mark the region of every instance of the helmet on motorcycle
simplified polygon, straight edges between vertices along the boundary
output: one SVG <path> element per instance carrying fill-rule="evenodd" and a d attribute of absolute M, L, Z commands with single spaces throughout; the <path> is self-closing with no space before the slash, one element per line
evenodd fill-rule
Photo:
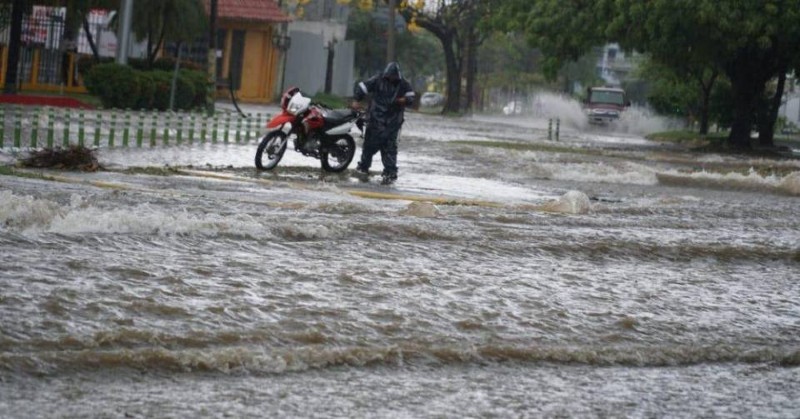
<path fill-rule="evenodd" d="M 290 101 L 292 97 L 300 91 L 301 90 L 297 87 L 293 86 L 288 89 L 285 92 L 282 96 L 281 101 L 281 109 L 286 110 Z"/>

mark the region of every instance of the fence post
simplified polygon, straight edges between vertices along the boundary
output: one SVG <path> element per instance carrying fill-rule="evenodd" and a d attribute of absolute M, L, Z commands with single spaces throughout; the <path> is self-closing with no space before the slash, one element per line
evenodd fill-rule
<path fill-rule="evenodd" d="M 188 134 L 188 140 L 190 145 L 193 144 L 196 119 L 196 115 L 194 111 L 190 112 L 190 124 Z"/>
<path fill-rule="evenodd" d="M 115 144 L 115 134 L 116 128 L 117 114 L 116 110 L 112 110 L 111 117 L 109 132 L 109 136 L 108 145 L 109 148 L 113 148 Z"/>
<path fill-rule="evenodd" d="M 5 123 L 5 110 L 4 108 L 0 108 L 0 148 L 4 148 Z"/>
<path fill-rule="evenodd" d="M 231 123 L 231 113 L 227 112 L 229 113 L 226 113 L 224 132 L 224 141 L 227 145 L 229 142 L 229 138 Z"/>
<path fill-rule="evenodd" d="M 55 139 L 54 128 L 54 122 L 55 116 L 53 108 L 50 108 L 48 111 L 47 146 L 49 148 L 53 148 Z"/>
<path fill-rule="evenodd" d="M 98 113 L 99 114 L 96 114 L 95 124 L 94 137 L 94 145 L 95 147 L 99 147 L 100 143 L 100 132 L 102 121 L 102 114 Z"/>
<path fill-rule="evenodd" d="M 180 111 L 177 114 L 178 121 L 177 122 L 177 126 L 176 141 L 177 145 L 181 145 L 182 141 L 182 132 L 184 125 L 184 123 L 185 113 Z"/>
<path fill-rule="evenodd" d="M 553 122 L 552 118 L 549 118 L 548 121 L 548 140 L 552 140 L 552 136 Z"/>
<path fill-rule="evenodd" d="M 30 146 L 32 148 L 36 148 L 38 145 L 38 131 L 39 125 L 40 109 L 42 108 L 37 108 L 35 112 L 32 117 L 33 119 L 31 123 Z"/>
<path fill-rule="evenodd" d="M 140 110 L 138 114 L 137 120 L 136 143 L 137 147 L 141 149 L 144 135 L 144 120 L 145 118 L 143 110 Z"/>
<path fill-rule="evenodd" d="M 218 113 L 213 114 L 212 135 L 212 143 L 216 143 L 217 142 L 218 134 L 218 124 L 219 120 Z"/>
<path fill-rule="evenodd" d="M 201 114 L 201 125 L 200 140 L 202 144 L 205 144 L 208 125 L 208 116 L 205 114 Z"/>
<path fill-rule="evenodd" d="M 151 121 L 152 125 L 150 131 L 150 147 L 155 147 L 156 143 L 156 137 L 157 121 L 158 123 L 157 116 L 158 118 L 157 112 L 153 111 L 151 111 L 151 115 L 152 115 Z"/>
<path fill-rule="evenodd" d="M 82 110 L 79 114 L 78 140 L 78 145 L 82 147 L 85 145 L 85 140 L 84 119 L 84 114 Z"/>
<path fill-rule="evenodd" d="M 165 119 L 165 126 L 163 132 L 163 145 L 167 146 L 169 143 L 169 132 L 171 124 L 171 112 L 167 112 Z"/>
<path fill-rule="evenodd" d="M 22 112 L 20 107 L 16 107 L 16 118 L 14 126 L 14 147 L 19 148 L 21 147 L 21 128 Z"/>
<path fill-rule="evenodd" d="M 62 146 L 65 147 L 69 146 L 70 142 L 70 122 L 71 120 L 68 108 L 65 108 L 62 113 L 63 118 L 64 122 L 63 135 L 62 142 Z"/>
<path fill-rule="evenodd" d="M 237 113 L 236 129 L 235 140 L 238 145 L 241 141 L 241 137 L 242 123 L 243 118 L 239 115 Z"/>
<path fill-rule="evenodd" d="M 131 115 L 132 109 L 126 109 L 124 116 L 125 120 L 124 123 L 122 141 L 122 146 L 126 148 L 129 146 L 130 131 L 131 125 Z"/>

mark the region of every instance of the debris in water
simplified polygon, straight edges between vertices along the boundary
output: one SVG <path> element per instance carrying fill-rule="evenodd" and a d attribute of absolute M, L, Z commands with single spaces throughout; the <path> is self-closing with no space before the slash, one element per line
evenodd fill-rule
<path fill-rule="evenodd" d="M 97 159 L 93 150 L 84 146 L 76 145 L 65 148 L 47 148 L 31 151 L 29 156 L 20 161 L 21 166 L 25 167 L 40 168 L 49 168 L 93 172 L 102 168 L 99 164 Z"/>

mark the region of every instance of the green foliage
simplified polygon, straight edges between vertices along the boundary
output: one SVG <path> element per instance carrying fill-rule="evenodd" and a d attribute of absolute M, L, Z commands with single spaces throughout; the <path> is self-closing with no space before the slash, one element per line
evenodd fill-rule
<path fill-rule="evenodd" d="M 100 64 L 93 66 L 85 76 L 84 81 L 88 91 L 94 95 L 99 97 L 104 107 L 109 108 L 130 108 L 136 105 L 139 94 L 139 87 L 134 70 L 127 66 L 114 63 Z"/>
<path fill-rule="evenodd" d="M 358 78 L 367 78 L 382 70 L 386 64 L 386 23 L 379 20 L 371 10 L 363 11 L 359 9 L 351 10 L 348 25 L 346 39 L 355 41 L 355 65 Z M 403 30 L 397 32 L 396 47 L 397 59 L 403 69 L 404 77 L 410 81 L 415 87 L 419 87 L 420 81 L 431 76 L 435 76 L 443 72 L 444 64 L 441 52 L 441 46 L 431 34 L 425 31 L 417 31 Z"/>
<path fill-rule="evenodd" d="M 146 71 L 151 70 L 170 71 L 174 71 L 176 58 L 167 56 L 169 57 L 162 57 L 157 59 L 151 63 L 148 63 L 147 59 L 139 58 L 130 58 L 128 61 L 130 66 L 137 70 Z M 199 71 L 205 71 L 204 67 L 198 64 L 185 60 L 181 60 L 179 68 Z"/>
<path fill-rule="evenodd" d="M 90 93 L 99 97 L 104 107 L 109 108 L 126 108 L 167 110 L 169 106 L 170 94 L 174 71 L 154 71 L 148 72 L 135 70 L 128 66 L 113 64 L 97 64 L 86 74 L 85 83 Z M 174 105 L 176 109 L 191 109 L 204 104 L 205 80 L 205 73 L 189 70 L 184 70 L 179 72 L 176 82 L 175 101 Z"/>
<path fill-rule="evenodd" d="M 348 103 L 347 99 L 336 95 L 319 92 L 312 99 L 313 102 L 319 103 L 327 107 L 334 109 L 343 108 L 347 107 Z"/>

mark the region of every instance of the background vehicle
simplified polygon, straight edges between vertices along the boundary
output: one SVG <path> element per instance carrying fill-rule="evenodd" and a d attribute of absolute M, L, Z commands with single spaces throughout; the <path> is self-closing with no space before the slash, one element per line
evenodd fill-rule
<path fill-rule="evenodd" d="M 444 103 L 444 97 L 441 93 L 433 92 L 426 92 L 421 96 L 420 101 L 420 106 L 430 107 L 439 106 Z"/>
<path fill-rule="evenodd" d="M 267 132 L 261 140 L 256 151 L 255 164 L 259 170 L 270 170 L 277 166 L 285 152 L 289 139 L 293 140 L 295 150 L 307 156 L 319 159 L 324 170 L 331 172 L 340 172 L 346 169 L 354 157 L 356 145 L 351 133 L 355 125 L 363 133 L 364 120 L 361 113 L 351 109 L 334 110 L 317 103 L 312 103 L 310 98 L 304 96 L 297 87 L 292 87 L 283 94 L 281 101 L 282 112 L 273 117 L 267 124 Z"/>
<path fill-rule="evenodd" d="M 599 124 L 604 125 L 612 122 L 618 120 L 625 108 L 630 105 L 624 90 L 620 88 L 608 87 L 595 87 L 587 89 L 587 95 L 584 104 L 585 111 L 591 124 Z"/>
<path fill-rule="evenodd" d="M 514 100 L 506 104 L 503 108 L 503 113 L 506 115 L 517 115 L 522 113 L 524 106 L 522 101 L 518 100 Z"/>

